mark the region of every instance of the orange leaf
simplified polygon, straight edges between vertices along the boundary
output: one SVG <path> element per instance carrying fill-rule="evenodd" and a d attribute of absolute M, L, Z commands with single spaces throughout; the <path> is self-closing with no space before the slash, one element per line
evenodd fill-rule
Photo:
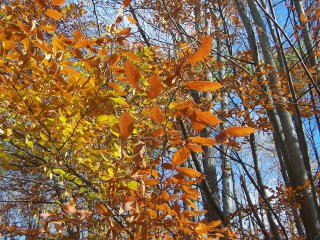
<path fill-rule="evenodd" d="M 193 112 L 193 114 L 189 117 L 193 120 L 200 123 L 205 124 L 212 126 L 216 126 L 217 124 L 221 123 L 221 120 L 220 120 L 210 112 L 204 112 L 197 110 Z"/>
<path fill-rule="evenodd" d="M 189 158 L 190 154 L 190 153 L 189 149 L 185 148 L 181 148 L 183 149 L 180 149 L 173 154 L 172 161 L 173 166 L 176 166 L 184 162 Z"/>
<path fill-rule="evenodd" d="M 123 138 L 128 138 L 131 134 L 134 128 L 133 123 L 133 118 L 127 111 L 120 116 L 119 123 L 120 132 Z"/>
<path fill-rule="evenodd" d="M 222 133 L 221 131 L 218 135 L 217 134 L 215 138 L 216 142 L 220 144 L 221 143 L 226 143 L 228 140 L 229 135 L 224 131 Z"/>
<path fill-rule="evenodd" d="M 132 16 L 128 15 L 126 16 L 128 20 L 128 21 L 132 23 L 133 24 L 137 24 L 137 22 Z"/>
<path fill-rule="evenodd" d="M 220 88 L 223 86 L 220 83 L 204 81 L 191 81 L 187 82 L 183 85 L 189 89 L 199 91 L 212 91 Z"/>
<path fill-rule="evenodd" d="M 137 83 L 140 77 L 140 73 L 138 69 L 128 60 L 125 63 L 124 68 L 125 66 L 125 75 L 127 76 L 128 80 L 133 86 L 134 87 L 139 91 L 141 91 L 141 90 Z"/>
<path fill-rule="evenodd" d="M 216 144 L 217 143 L 214 139 L 210 138 L 198 137 L 190 137 L 189 140 L 195 143 L 206 146 L 211 146 Z"/>
<path fill-rule="evenodd" d="M 161 110 L 158 106 L 153 106 L 151 109 L 151 116 L 154 121 L 160 124 L 165 120 L 164 116 Z"/>
<path fill-rule="evenodd" d="M 306 15 L 302 14 L 300 14 L 300 19 L 302 23 L 304 23 L 308 20 L 307 19 Z"/>
<path fill-rule="evenodd" d="M 191 121 L 192 127 L 196 132 L 198 132 L 202 130 L 205 126 L 204 124 L 194 121 Z"/>
<path fill-rule="evenodd" d="M 162 83 L 160 78 L 159 75 L 155 74 L 154 74 L 150 77 L 149 77 L 148 81 L 152 88 L 151 91 L 148 92 L 148 97 L 152 99 L 158 96 L 160 93 L 162 89 Z"/>
<path fill-rule="evenodd" d="M 221 221 L 220 220 L 216 220 L 214 221 L 213 221 L 207 224 L 209 227 L 214 228 L 220 225 L 221 223 Z"/>
<path fill-rule="evenodd" d="M 52 0 L 51 3 L 52 5 L 61 6 L 67 1 L 65 0 Z"/>
<path fill-rule="evenodd" d="M 120 61 L 120 56 L 117 54 L 112 54 L 114 55 L 110 55 L 109 60 L 108 59 L 109 66 L 112 66 L 116 64 Z"/>
<path fill-rule="evenodd" d="M 145 184 L 150 186 L 159 184 L 159 179 L 145 179 L 144 182 Z"/>
<path fill-rule="evenodd" d="M 190 150 L 194 152 L 201 153 L 203 152 L 202 147 L 200 145 L 192 144 L 189 143 L 188 145 L 187 143 L 186 147 Z"/>
<path fill-rule="evenodd" d="M 213 38 L 212 36 L 206 37 L 208 36 L 201 36 L 200 38 L 202 43 L 201 45 L 195 53 L 188 58 L 187 65 L 189 62 L 192 66 L 193 65 L 199 61 L 203 60 L 208 57 L 208 56 L 211 51 L 212 42 Z"/>
<path fill-rule="evenodd" d="M 47 9 L 45 13 L 47 16 L 55 20 L 59 20 L 62 16 L 63 15 L 59 12 L 53 9 Z"/>
<path fill-rule="evenodd" d="M 225 129 L 225 131 L 228 135 L 236 137 L 242 137 L 248 135 L 249 135 L 254 132 L 255 132 L 256 129 L 249 127 L 240 127 L 235 126 Z"/>
<path fill-rule="evenodd" d="M 197 177 L 201 177 L 199 176 L 203 175 L 199 172 L 193 169 L 184 167 L 177 167 L 176 169 L 178 172 L 191 178 Z"/>
<path fill-rule="evenodd" d="M 131 28 L 129 27 L 122 29 L 119 34 L 121 35 L 128 36 L 132 33 L 129 32 L 131 32 Z"/>
<path fill-rule="evenodd" d="M 124 52 L 123 54 L 130 60 L 134 61 L 138 61 L 136 62 L 140 61 L 140 59 L 135 53 L 129 52 Z"/>
<path fill-rule="evenodd" d="M 125 8 L 130 4 L 132 0 L 124 0 L 123 3 L 123 7 Z"/>
<path fill-rule="evenodd" d="M 124 68 L 125 66 L 125 73 L 131 83 L 131 81 L 137 82 L 138 81 L 140 77 L 140 73 L 138 69 L 128 60 L 125 63 Z"/>

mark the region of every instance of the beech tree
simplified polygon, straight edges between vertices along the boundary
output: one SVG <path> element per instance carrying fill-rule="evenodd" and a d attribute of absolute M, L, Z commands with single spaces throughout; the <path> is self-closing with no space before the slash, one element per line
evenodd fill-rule
<path fill-rule="evenodd" d="M 163 0 L 112 1 L 100 0 L 67 2 L 63 0 L 10 0 L 2 2 L 0 10 L 0 80 L 0 176 L 2 184 L 0 190 L 1 214 L 0 223 L 2 237 L 11 239 L 129 239 L 318 239 L 320 230 L 320 220 L 318 176 L 319 160 L 317 146 L 319 142 L 319 27 L 320 5 L 315 1 L 283 1 L 235 0 L 230 2 L 202 0 L 167 1 Z"/>

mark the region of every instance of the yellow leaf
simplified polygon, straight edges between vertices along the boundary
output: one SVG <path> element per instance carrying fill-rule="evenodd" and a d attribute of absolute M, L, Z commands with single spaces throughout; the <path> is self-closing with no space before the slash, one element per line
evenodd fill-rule
<path fill-rule="evenodd" d="M 191 81 L 187 82 L 183 85 L 189 89 L 199 91 L 212 91 L 220 88 L 223 86 L 220 83 L 204 81 Z"/>
<path fill-rule="evenodd" d="M 153 106 L 151 109 L 151 118 L 156 122 L 160 124 L 165 120 L 164 116 L 161 110 L 158 106 Z"/>
<path fill-rule="evenodd" d="M 228 135 L 236 137 L 242 137 L 248 135 L 249 135 L 254 132 L 255 132 L 256 129 L 249 127 L 240 127 L 235 126 L 225 129 L 225 131 Z"/>
<path fill-rule="evenodd" d="M 173 154 L 172 161 L 173 166 L 176 166 L 184 162 L 189 158 L 190 154 L 190 153 L 189 149 L 185 148 L 181 148 L 183 149 L 180 149 Z"/>
<path fill-rule="evenodd" d="M 25 140 L 26 145 L 30 148 L 33 148 L 33 142 L 26 137 Z"/>
<path fill-rule="evenodd" d="M 151 85 L 152 88 L 151 91 L 148 92 L 148 97 L 152 99 L 158 96 L 160 93 L 162 89 L 162 83 L 160 78 L 158 74 L 153 74 L 148 80 L 150 85 Z"/>
<path fill-rule="evenodd" d="M 178 172 L 191 178 L 197 177 L 201 177 L 199 176 L 203 175 L 199 172 L 193 169 L 184 167 L 176 167 L 176 169 Z"/>
<path fill-rule="evenodd" d="M 201 45 L 195 53 L 188 58 L 187 65 L 189 62 L 192 66 L 193 65 L 199 61 L 203 60 L 208 57 L 208 56 L 211 51 L 212 42 L 213 38 L 212 36 L 206 37 L 208 36 L 201 36 L 200 38 L 202 43 Z"/>
<path fill-rule="evenodd" d="M 35 99 L 37 101 L 40 103 L 43 103 L 41 98 L 38 96 L 36 96 Z"/>
<path fill-rule="evenodd" d="M 189 140 L 193 142 L 194 143 L 195 143 L 205 146 L 211 146 L 216 144 L 217 143 L 214 139 L 210 138 L 198 137 L 190 137 Z"/>
<path fill-rule="evenodd" d="M 64 4 L 65 4 L 66 0 L 52 0 L 51 3 L 52 5 L 61 6 Z"/>
<path fill-rule="evenodd" d="M 62 16 L 63 15 L 59 12 L 53 9 L 47 9 L 45 13 L 47 16 L 55 20 L 59 20 Z"/>
<path fill-rule="evenodd" d="M 103 124 L 107 124 L 109 120 L 109 116 L 107 115 L 101 115 L 97 117 L 96 121 L 99 123 Z"/>
<path fill-rule="evenodd" d="M 6 129 L 6 131 L 7 137 L 11 136 L 13 132 L 13 130 L 9 128 L 10 129 Z"/>
<path fill-rule="evenodd" d="M 216 126 L 217 124 L 221 123 L 221 120 L 220 120 L 210 112 L 204 112 L 197 110 L 196 109 L 190 117 L 192 120 L 197 122 L 200 123 L 212 126 Z"/>
<path fill-rule="evenodd" d="M 134 128 L 133 123 L 133 117 L 129 114 L 131 113 L 125 112 L 120 116 L 119 123 L 120 132 L 122 137 L 126 139 L 127 138 L 130 136 Z"/>
<path fill-rule="evenodd" d="M 132 23 L 133 24 L 137 24 L 137 22 L 132 16 L 128 15 L 126 16 L 128 20 L 128 21 Z"/>

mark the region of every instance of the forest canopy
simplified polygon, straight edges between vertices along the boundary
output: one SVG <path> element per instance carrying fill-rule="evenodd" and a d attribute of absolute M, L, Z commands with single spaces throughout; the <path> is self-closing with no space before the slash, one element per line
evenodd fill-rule
<path fill-rule="evenodd" d="M 0 8 L 0 237 L 4 239 L 305 239 L 320 239 L 319 166 L 320 123 L 319 118 L 320 76 L 319 56 L 320 4 L 314 0 L 182 0 L 178 1 L 158 0 L 2 0 Z"/>

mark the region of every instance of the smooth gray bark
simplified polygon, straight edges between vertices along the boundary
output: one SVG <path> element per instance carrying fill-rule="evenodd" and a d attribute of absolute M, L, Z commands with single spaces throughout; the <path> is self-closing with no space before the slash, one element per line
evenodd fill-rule
<path fill-rule="evenodd" d="M 284 134 L 290 162 L 286 163 L 290 179 L 294 188 L 300 187 L 305 185 L 308 179 L 301 150 L 292 119 L 291 114 L 279 105 L 276 105 L 276 109 L 280 119 L 282 128 Z M 302 196 L 301 203 L 301 210 L 302 220 L 306 229 L 307 235 L 311 240 L 317 237 L 320 231 L 320 227 L 317 214 L 317 209 L 313 199 L 312 192 L 308 189 L 305 186 L 300 192 Z M 250 9 L 251 14 L 256 25 L 259 29 L 258 34 L 265 62 L 267 64 L 274 67 L 273 71 L 276 71 L 275 67 L 276 65 L 272 55 L 270 52 L 271 48 L 265 25 L 254 1 L 255 0 L 248 0 L 248 4 Z M 277 86 L 277 82 L 274 73 L 269 74 L 270 83 L 274 90 L 274 91 L 278 91 L 280 97 L 281 95 Z"/>

